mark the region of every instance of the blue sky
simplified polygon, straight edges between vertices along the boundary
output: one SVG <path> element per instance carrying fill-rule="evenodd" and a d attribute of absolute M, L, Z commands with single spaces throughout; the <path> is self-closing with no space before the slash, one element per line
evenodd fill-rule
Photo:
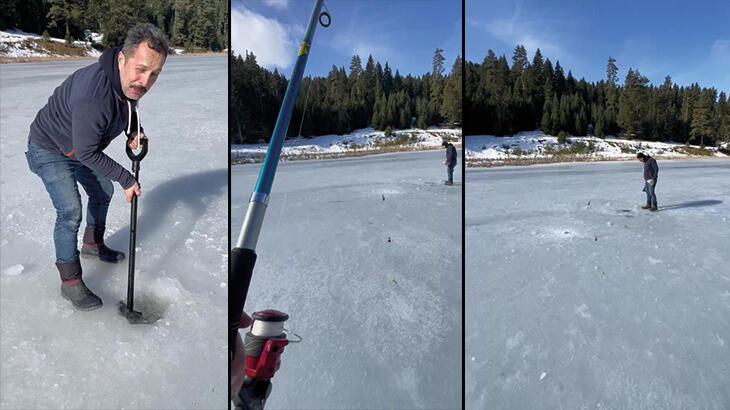
<path fill-rule="evenodd" d="M 522 43 L 526 48 L 531 61 L 537 47 L 555 64 L 558 59 L 567 73 L 569 68 L 577 79 L 584 77 L 590 82 L 606 78 L 606 63 L 609 56 L 617 60 L 621 84 L 629 68 L 637 69 L 654 84 L 661 84 L 666 75 L 670 75 L 675 83 L 685 86 L 697 81 L 702 87 L 714 87 L 721 91 L 730 92 L 730 0 L 696 0 L 692 1 L 670 0 L 610 0 L 583 0 L 579 1 L 559 0 L 466 0 L 466 60 L 480 63 L 490 48 L 498 55 L 505 54 L 510 62 L 515 46 Z"/>
<path fill-rule="evenodd" d="M 349 65 L 353 54 L 359 54 L 364 68 L 369 53 L 383 65 L 388 62 L 394 73 L 397 68 L 401 74 L 420 75 L 430 71 L 433 54 L 436 48 L 442 48 L 446 59 L 445 66 L 448 73 L 457 56 L 461 54 L 461 0 L 329 0 L 324 2 L 332 17 L 332 23 L 329 28 L 317 27 L 305 75 L 326 75 L 333 65 L 345 67 L 349 71 Z M 234 53 L 243 54 L 245 49 L 253 51 L 259 64 L 271 69 L 275 67 L 289 77 L 313 6 L 314 0 L 233 0 L 231 7 L 231 42 Z"/>

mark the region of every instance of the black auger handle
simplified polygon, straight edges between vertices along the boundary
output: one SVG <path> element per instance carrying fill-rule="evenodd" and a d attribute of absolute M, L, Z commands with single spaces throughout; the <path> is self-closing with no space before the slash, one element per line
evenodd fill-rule
<path fill-rule="evenodd" d="M 126 152 L 130 160 L 134 162 L 138 162 L 142 160 L 146 155 L 148 151 L 148 138 L 140 138 L 141 151 L 136 155 L 133 150 L 129 147 L 129 142 L 132 138 L 127 140 L 126 148 Z"/>

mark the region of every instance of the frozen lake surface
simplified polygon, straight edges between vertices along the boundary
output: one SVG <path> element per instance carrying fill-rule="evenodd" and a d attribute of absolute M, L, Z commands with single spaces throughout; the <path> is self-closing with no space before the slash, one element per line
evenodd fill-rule
<path fill-rule="evenodd" d="M 127 296 L 127 262 L 113 265 L 82 258 L 85 283 L 104 300 L 104 308 L 91 312 L 77 312 L 61 297 L 52 236 L 55 211 L 40 179 L 28 170 L 25 155 L 29 125 L 55 88 L 74 71 L 94 61 L 83 61 L 1 65 L 0 72 L 1 99 L 0 138 L 0 222 L 1 226 L 0 265 L 0 409 L 64 408 L 73 409 L 123 408 L 146 409 L 185 408 L 227 408 L 227 254 L 228 250 L 227 213 L 227 60 L 226 56 L 170 57 L 157 83 L 141 101 L 141 121 L 150 138 L 149 154 L 141 163 L 140 178 L 142 190 L 138 216 L 135 294 L 136 310 L 162 313 L 162 319 L 153 325 L 131 325 L 117 313 L 117 303 Z M 107 245 L 128 252 L 130 210 L 117 183 L 109 212 Z M 104 151 L 129 170 L 131 163 L 125 154 L 123 134 Z M 88 199 L 81 189 L 84 208 Z"/>
<path fill-rule="evenodd" d="M 466 353 L 466 408 L 471 409 L 583 408 L 642 409 L 730 409 L 730 160 L 678 160 L 659 162 L 657 193 L 660 212 L 652 213 L 638 208 L 645 203 L 640 162 L 572 164 L 468 170 L 466 180 Z"/>
<path fill-rule="evenodd" d="M 280 162 L 257 250 L 258 258 L 246 306 L 247 313 L 272 307 L 291 314 L 286 326 L 303 337 L 303 342 L 286 347 L 267 408 L 285 409 L 453 409 L 461 407 L 461 171 L 456 169 L 455 186 L 445 186 L 444 151 L 404 153 L 325 161 Z M 235 243 L 260 166 L 251 164 L 232 167 L 232 239 Z"/>

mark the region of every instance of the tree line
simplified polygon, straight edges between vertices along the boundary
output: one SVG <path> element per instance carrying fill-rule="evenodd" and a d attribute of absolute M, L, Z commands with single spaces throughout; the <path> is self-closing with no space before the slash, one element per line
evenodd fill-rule
<path fill-rule="evenodd" d="M 228 0 L 3 0 L 0 10 L 0 29 L 17 28 L 21 30 L 65 39 L 69 42 L 85 38 L 85 29 L 103 34 L 103 46 L 108 47 L 119 46 L 123 43 L 127 30 L 132 26 L 141 22 L 148 22 L 156 25 L 169 37 L 172 46 L 192 51 L 203 50 L 219 51 L 228 48 Z"/>
<path fill-rule="evenodd" d="M 369 56 L 364 67 L 360 55 L 353 55 L 348 69 L 333 66 L 326 77 L 305 77 L 300 88 L 287 136 L 312 136 L 332 134 L 345 134 L 357 129 L 371 126 L 378 130 L 410 128 L 413 124 L 420 128 L 447 123 L 453 126 L 461 123 L 462 97 L 462 60 L 460 56 L 455 59 L 449 74 L 445 74 L 443 50 L 437 48 L 434 53 L 431 72 L 415 77 L 410 74 L 403 76 L 386 62 L 384 66 Z M 246 51 L 244 55 L 231 56 L 229 67 L 230 73 L 229 134 L 232 143 L 255 143 L 261 141 L 269 141 L 289 81 L 275 69 L 271 71 L 259 66 L 253 53 Z"/>
<path fill-rule="evenodd" d="M 636 69 L 628 68 L 623 85 L 618 84 L 619 70 L 616 59 L 609 57 L 606 68 L 606 79 L 591 84 L 582 78 L 577 80 L 556 61 L 555 65 L 537 49 L 530 62 L 525 47 L 519 44 L 513 53 L 511 67 L 504 55 L 498 57 L 490 49 L 481 64 L 467 61 L 465 73 L 465 135 L 487 134 L 510 135 L 518 132 L 539 129 L 553 135 L 563 132 L 573 135 L 593 135 L 601 137 L 617 135 L 648 140 L 713 145 L 722 141 L 730 141 L 730 103 L 724 91 L 719 93 L 715 88 L 702 88 L 696 83 L 686 87 L 674 84 L 668 75 L 660 86 L 654 86 Z"/>

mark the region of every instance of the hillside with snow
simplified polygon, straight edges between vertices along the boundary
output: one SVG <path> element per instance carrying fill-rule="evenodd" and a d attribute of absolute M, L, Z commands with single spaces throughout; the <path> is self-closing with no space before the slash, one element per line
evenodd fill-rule
<path fill-rule="evenodd" d="M 311 138 L 300 137 L 286 140 L 280 157 L 284 160 L 307 159 L 317 159 L 367 155 L 398 151 L 410 151 L 440 149 L 443 141 L 449 141 L 457 145 L 461 144 L 462 136 L 461 129 L 439 129 L 435 128 L 421 129 L 395 130 L 391 136 L 386 136 L 383 131 L 377 131 L 371 128 L 358 129 L 347 135 L 328 135 Z M 262 162 L 268 147 L 267 142 L 258 144 L 233 144 L 231 150 L 231 158 L 234 163 Z"/>
<path fill-rule="evenodd" d="M 620 160 L 634 159 L 637 152 L 644 152 L 658 158 L 675 158 L 712 157 L 727 158 L 730 153 L 728 144 L 722 147 L 707 147 L 703 149 L 698 146 L 673 143 L 620 139 L 615 137 L 600 138 L 588 136 L 567 137 L 565 143 L 560 144 L 557 137 L 536 130 L 505 137 L 489 135 L 466 136 L 465 141 L 465 155 L 468 166 L 480 166 L 540 162 L 559 162 L 568 160 L 581 161 Z"/>
<path fill-rule="evenodd" d="M 74 41 L 73 44 L 68 44 L 64 39 L 54 38 L 44 39 L 41 35 L 25 32 L 18 30 L 4 30 L 0 32 L 0 62 L 19 62 L 49 58 L 53 59 L 73 57 L 77 58 L 90 57 L 98 57 L 102 53 L 92 45 L 101 41 L 101 36 L 97 34 L 92 34 L 91 41 Z"/>

